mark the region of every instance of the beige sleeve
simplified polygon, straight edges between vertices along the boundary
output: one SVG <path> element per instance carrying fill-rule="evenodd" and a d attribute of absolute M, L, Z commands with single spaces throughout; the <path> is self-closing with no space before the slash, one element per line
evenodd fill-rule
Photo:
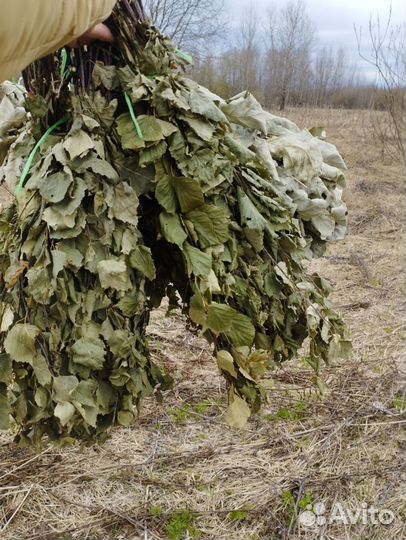
<path fill-rule="evenodd" d="M 110 14 L 117 0 L 0 0 L 0 82 L 17 74 L 32 62 L 62 47 L 80 36 L 94 25 L 106 19 Z"/>

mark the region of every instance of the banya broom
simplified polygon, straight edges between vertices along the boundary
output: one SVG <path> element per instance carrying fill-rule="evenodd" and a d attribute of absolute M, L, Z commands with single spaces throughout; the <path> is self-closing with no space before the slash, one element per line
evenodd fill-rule
<path fill-rule="evenodd" d="M 269 396 L 269 385 L 260 381 L 303 347 L 306 362 L 314 368 L 316 382 L 320 384 L 321 365 L 350 350 L 344 326 L 328 299 L 331 288 L 325 278 L 307 273 L 308 260 L 323 253 L 327 242 L 345 237 L 347 209 L 341 199 L 345 165 L 338 153 L 318 130 L 302 130 L 290 121 L 271 115 L 247 92 L 226 101 L 186 77 L 185 72 L 192 60 L 147 21 L 140 1 L 120 0 L 107 23 L 116 38 L 114 45 L 96 44 L 76 50 L 66 49 L 33 64 L 24 73 L 25 89 L 18 89 L 23 119 L 13 125 L 13 140 L 1 169 L 2 180 L 15 195 L 14 204 L 0 215 L 0 428 L 14 428 L 20 444 L 39 445 L 43 437 L 68 443 L 79 440 L 91 443 L 105 436 L 113 425 L 132 426 L 143 398 L 154 395 L 158 400 L 172 384 L 171 375 L 155 364 L 148 351 L 146 331 L 150 312 L 167 297 L 170 309 L 181 309 L 191 330 L 199 331 L 211 344 L 218 368 L 227 380 L 229 406 L 224 419 L 233 426 L 241 427 Z"/>

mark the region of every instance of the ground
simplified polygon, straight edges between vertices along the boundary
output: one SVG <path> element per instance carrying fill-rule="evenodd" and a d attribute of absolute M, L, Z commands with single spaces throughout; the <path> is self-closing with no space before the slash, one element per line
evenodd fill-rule
<path fill-rule="evenodd" d="M 176 386 L 161 404 L 149 399 L 142 409 L 138 425 L 128 429 L 114 429 L 106 444 L 87 449 L 46 447 L 41 454 L 17 448 L 8 434 L 0 436 L 0 539 L 120 539 L 153 538 L 292 539 L 321 537 L 378 540 L 404 539 L 405 497 L 404 448 L 405 444 L 404 355 L 404 226 L 403 170 L 400 161 L 382 154 L 379 142 L 374 139 L 371 112 L 298 110 L 285 113 L 303 127 L 326 126 L 329 140 L 337 144 L 349 167 L 346 195 L 350 214 L 349 238 L 330 247 L 327 255 L 312 265 L 334 283 L 334 302 L 351 329 L 354 345 L 354 356 L 322 371 L 326 388 L 322 394 L 314 387 L 312 372 L 298 358 L 274 373 L 269 405 L 241 431 L 224 426 L 222 419 L 226 405 L 225 381 L 218 375 L 209 348 L 201 338 L 189 334 L 181 317 L 164 318 L 164 311 L 155 312 L 149 331 L 154 358 L 175 374 Z"/>

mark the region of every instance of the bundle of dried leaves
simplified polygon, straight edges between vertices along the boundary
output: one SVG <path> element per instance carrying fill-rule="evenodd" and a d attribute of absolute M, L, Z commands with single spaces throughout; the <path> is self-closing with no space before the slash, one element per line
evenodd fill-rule
<path fill-rule="evenodd" d="M 213 345 L 219 368 L 229 383 L 228 423 L 241 427 L 267 394 L 259 381 L 264 373 L 293 356 L 309 337 L 308 360 L 318 375 L 321 364 L 348 348 L 344 327 L 328 300 L 330 286 L 320 275 L 307 275 L 306 261 L 322 253 L 327 241 L 343 238 L 346 227 L 346 209 L 341 200 L 344 163 L 334 147 L 314 133 L 299 130 L 293 123 L 265 112 L 251 94 L 245 93 L 226 101 L 185 77 L 183 69 L 190 60 L 144 19 L 140 3 L 121 0 L 109 22 L 118 42 L 113 47 L 61 52 L 30 67 L 25 74 L 26 95 L 18 87 L 7 93 L 0 112 L 9 116 L 0 133 L 0 148 L 6 155 L 1 171 L 2 180 L 17 194 L 15 204 L 0 216 L 0 426 L 7 429 L 10 419 L 18 426 L 20 443 L 39 443 L 44 435 L 67 442 L 77 439 L 93 442 L 116 423 L 127 426 L 135 420 L 134 409 L 145 396 L 159 395 L 171 385 L 170 374 L 164 374 L 150 359 L 145 332 L 149 313 L 167 295 L 171 306 L 178 306 Z"/>

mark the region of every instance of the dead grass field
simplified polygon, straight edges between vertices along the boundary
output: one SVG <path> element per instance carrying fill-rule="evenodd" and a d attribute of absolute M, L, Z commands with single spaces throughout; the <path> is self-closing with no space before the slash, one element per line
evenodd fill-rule
<path fill-rule="evenodd" d="M 304 127 L 325 125 L 330 141 L 336 143 L 349 165 L 347 198 L 350 214 L 350 230 L 347 240 L 332 246 L 326 256 L 312 264 L 335 284 L 334 301 L 353 332 L 354 355 L 351 361 L 344 361 L 323 370 L 327 389 L 322 396 L 313 387 L 312 374 L 298 359 L 274 373 L 269 405 L 241 431 L 230 429 L 221 423 L 225 405 L 225 387 L 205 342 L 188 334 L 181 318 L 164 318 L 161 311 L 155 314 L 150 329 L 151 348 L 156 359 L 174 372 L 177 383 L 161 405 L 152 400 L 144 404 L 139 424 L 130 429 L 114 429 L 107 444 L 91 448 L 46 449 L 40 454 L 17 448 L 8 434 L 0 437 L 0 539 L 122 539 L 155 538 L 290 539 L 338 538 L 366 540 L 395 540 L 404 538 L 405 504 L 404 439 L 405 414 L 404 387 L 404 193 L 402 164 L 390 160 L 382 163 L 382 155 L 371 138 L 370 113 L 355 111 L 288 111 L 288 116 Z M 364 504 L 391 511 L 395 516 L 392 523 L 329 524 L 306 528 L 297 517 L 306 504 L 325 503 L 327 517 L 332 506 L 338 502 L 354 512 Z"/>

